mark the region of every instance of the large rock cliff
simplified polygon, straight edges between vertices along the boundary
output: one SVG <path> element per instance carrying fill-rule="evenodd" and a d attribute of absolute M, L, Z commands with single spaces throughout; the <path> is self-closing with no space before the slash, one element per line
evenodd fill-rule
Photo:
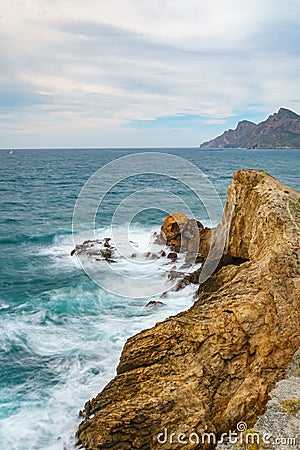
<path fill-rule="evenodd" d="M 191 308 L 129 339 L 123 350 L 116 376 L 98 396 L 85 404 L 85 417 L 77 433 L 79 443 L 86 449 L 145 449 L 214 448 L 213 442 L 201 444 L 201 437 L 204 432 L 214 433 L 218 436 L 230 429 L 235 429 L 237 423 L 244 420 L 249 427 L 254 424 L 258 416 L 264 412 L 269 393 L 278 381 L 283 378 L 293 355 L 300 345 L 300 194 L 284 185 L 266 173 L 254 170 L 237 171 L 227 193 L 227 200 L 219 232 L 226 230 L 226 265 L 220 264 L 214 274 L 199 286 L 197 300 Z"/>
<path fill-rule="evenodd" d="M 300 116 L 294 112 L 284 108 L 280 108 L 278 112 L 271 115 L 264 121 L 257 124 L 246 120 L 241 121 L 234 130 L 231 129 L 226 131 L 221 135 L 207 142 L 201 143 L 200 148 L 300 148 Z"/>

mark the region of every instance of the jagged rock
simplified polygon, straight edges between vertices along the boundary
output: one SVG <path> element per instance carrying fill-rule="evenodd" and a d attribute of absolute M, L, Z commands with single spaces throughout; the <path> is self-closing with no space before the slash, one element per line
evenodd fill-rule
<path fill-rule="evenodd" d="M 201 234 L 204 229 L 202 223 L 193 219 L 189 219 L 183 212 L 175 212 L 165 218 L 160 234 L 156 239 L 155 243 L 169 246 L 172 251 L 177 253 L 182 252 L 187 252 L 187 260 L 193 263 L 199 252 L 200 239 L 206 239 L 206 236 Z"/>
<path fill-rule="evenodd" d="M 101 249 L 100 252 L 103 257 L 106 261 L 110 260 L 112 256 L 112 250 L 111 248 L 107 248 L 104 250 Z"/>
<path fill-rule="evenodd" d="M 246 170 L 236 172 L 227 193 L 227 199 L 221 226 L 211 232 L 212 242 L 222 230 L 226 229 L 226 244 L 222 263 L 214 274 L 199 287 L 198 299 L 191 308 L 132 337 L 125 344 L 117 370 L 117 376 L 93 399 L 86 406 L 86 418 L 79 427 L 77 435 L 79 443 L 87 449 L 149 449 L 154 450 L 163 448 L 157 440 L 158 435 L 166 429 L 175 436 L 172 444 L 166 444 L 165 448 L 181 449 L 182 445 L 176 440 L 179 433 L 202 435 L 205 431 L 219 434 L 235 429 L 238 422 L 243 421 L 252 428 L 258 416 L 264 412 L 270 391 L 274 388 L 276 382 L 282 379 L 295 351 L 300 347 L 300 254 L 300 212 L 299 193 L 286 187 L 269 175 L 261 171 Z M 203 445 L 189 442 L 185 449 L 214 448 L 207 443 Z"/>
<path fill-rule="evenodd" d="M 150 308 L 157 307 L 166 306 L 165 303 L 164 303 L 160 301 L 150 301 L 146 304 L 145 308 Z"/>
<path fill-rule="evenodd" d="M 104 245 L 103 243 L 104 247 L 110 248 L 111 247 L 109 241 L 112 239 L 110 238 L 105 238 L 104 241 Z"/>
<path fill-rule="evenodd" d="M 181 278 L 184 276 L 184 273 L 180 272 L 181 271 L 171 270 L 168 274 L 168 278 L 169 280 Z"/>
<path fill-rule="evenodd" d="M 200 255 L 205 258 L 207 257 L 210 249 L 212 237 L 212 230 L 209 228 L 205 227 L 201 232 L 200 236 L 199 249 L 198 251 L 199 255 Z"/>
<path fill-rule="evenodd" d="M 167 241 L 177 238 L 177 237 L 183 230 L 188 223 L 189 220 L 187 216 L 183 213 L 179 212 L 175 212 L 165 218 L 164 223 L 161 229 L 162 233 L 163 232 L 167 239 Z"/>
<path fill-rule="evenodd" d="M 178 256 L 176 252 L 170 252 L 167 256 L 167 258 L 172 260 L 173 262 L 177 260 L 177 256 Z"/>
<path fill-rule="evenodd" d="M 144 256 L 147 258 L 154 260 L 159 258 L 159 256 L 157 254 L 149 252 L 145 252 L 147 253 L 144 253 Z"/>
<path fill-rule="evenodd" d="M 294 354 L 292 363 L 289 367 L 287 372 L 287 376 L 290 377 L 294 376 L 295 377 L 299 377 L 299 383 L 300 381 L 300 349 Z"/>
<path fill-rule="evenodd" d="M 81 244 L 76 244 L 75 248 L 70 252 L 71 256 L 77 255 L 78 256 L 85 256 L 91 258 L 95 258 L 96 261 L 100 261 L 104 260 L 108 262 L 116 262 L 112 258 L 115 252 L 115 248 L 109 244 L 110 238 L 105 238 L 104 241 L 98 239 L 90 240 L 86 240 Z"/>

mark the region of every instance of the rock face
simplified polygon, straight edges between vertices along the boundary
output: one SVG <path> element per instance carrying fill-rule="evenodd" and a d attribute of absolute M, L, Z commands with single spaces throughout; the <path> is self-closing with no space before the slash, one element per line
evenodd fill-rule
<path fill-rule="evenodd" d="M 215 433 L 217 437 L 235 428 L 238 422 L 245 421 L 250 428 L 256 421 L 257 417 L 264 412 L 268 397 L 276 382 L 283 378 L 293 355 L 300 345 L 300 194 L 285 186 L 269 175 L 260 171 L 246 170 L 236 172 L 227 193 L 227 200 L 220 228 L 226 229 L 226 246 L 223 255 L 239 263 L 223 265 L 207 280 L 199 286 L 197 301 L 190 309 L 132 337 L 125 344 L 117 370 L 117 375 L 97 397 L 86 403 L 84 421 L 80 424 L 77 435 L 79 443 L 86 449 L 203 449 L 214 448 L 215 444 L 206 440 L 201 444 L 204 432 Z"/>
<path fill-rule="evenodd" d="M 156 243 L 161 244 L 165 244 L 169 246 L 173 252 L 186 252 L 186 262 L 191 263 L 204 258 L 208 255 L 210 244 L 210 229 L 204 227 L 201 222 L 197 221 L 194 219 L 190 219 L 183 213 L 179 212 L 175 212 L 165 218 L 160 234 L 156 239 Z"/>
<path fill-rule="evenodd" d="M 244 435 L 242 441 L 237 444 L 229 443 L 217 446 L 217 450 L 256 450 L 260 449 L 291 450 L 300 450 L 300 348 L 294 355 L 292 363 L 287 372 L 287 378 L 277 383 L 275 389 L 272 390 L 270 394 L 271 399 L 267 404 L 266 412 L 258 419 L 252 430 L 248 430 Z"/>
<path fill-rule="evenodd" d="M 285 108 L 280 108 L 278 112 L 272 115 L 266 120 L 257 124 L 246 120 L 239 122 L 236 129 L 225 131 L 222 135 L 200 145 L 200 148 L 300 148 L 300 116 L 297 114 Z"/>

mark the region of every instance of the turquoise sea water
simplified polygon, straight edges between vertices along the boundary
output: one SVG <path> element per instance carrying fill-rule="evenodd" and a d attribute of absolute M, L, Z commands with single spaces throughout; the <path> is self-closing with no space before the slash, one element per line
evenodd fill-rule
<path fill-rule="evenodd" d="M 88 277 L 76 259 L 69 254 L 73 247 L 72 234 L 72 218 L 75 202 L 84 184 L 94 172 L 109 162 L 132 153 L 147 152 L 146 150 L 105 149 L 97 150 L 65 150 L 15 150 L 12 155 L 7 151 L 0 151 L 1 194 L 0 221 L 1 270 L 0 275 L 0 434 L 1 450 L 62 449 L 74 448 L 74 433 L 78 424 L 77 414 L 87 400 L 97 394 L 114 374 L 123 344 L 129 336 L 192 304 L 193 287 L 189 287 L 182 292 L 170 295 L 163 309 L 145 309 L 146 299 L 116 296 L 103 290 Z M 300 150 L 241 150 L 157 149 L 153 150 L 179 156 L 199 167 L 213 184 L 223 202 L 233 171 L 244 168 L 259 168 L 267 171 L 289 186 L 299 190 Z M 195 206 L 192 193 L 175 180 L 143 174 L 121 182 L 107 196 L 100 219 L 96 224 L 99 236 L 105 237 L 115 208 L 126 196 L 139 189 L 156 186 L 177 196 L 189 204 L 198 220 L 207 221 L 205 210 Z M 149 238 L 149 233 L 159 228 L 165 213 L 152 207 L 134 217 L 133 236 L 142 246 Z M 177 210 L 177 204 L 172 202 L 165 207 L 171 211 Z M 114 277 L 110 274 L 112 286 Z"/>

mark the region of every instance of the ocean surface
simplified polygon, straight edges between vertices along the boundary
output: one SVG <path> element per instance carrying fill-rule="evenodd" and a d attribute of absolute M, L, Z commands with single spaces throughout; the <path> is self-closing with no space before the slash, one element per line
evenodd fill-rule
<path fill-rule="evenodd" d="M 166 260 L 147 261 L 141 259 L 135 264 L 124 259 L 111 270 L 106 262 L 100 262 L 101 272 L 109 289 L 104 289 L 89 276 L 75 256 L 69 255 L 73 248 L 72 221 L 75 204 L 82 189 L 92 175 L 107 164 L 127 155 L 143 153 L 146 167 L 138 173 L 124 179 L 122 164 L 110 168 L 118 182 L 109 186 L 99 214 L 95 215 L 95 237 L 110 237 L 110 225 L 119 204 L 114 241 L 122 240 L 128 228 L 126 199 L 133 198 L 138 207 L 130 225 L 130 234 L 134 247 L 145 253 L 151 246 L 153 232 L 159 229 L 166 212 L 178 210 L 181 205 L 187 205 L 197 219 L 209 225 L 209 215 L 204 205 L 198 202 L 192 189 L 180 182 L 180 165 L 174 168 L 174 178 L 150 173 L 147 154 L 150 150 L 108 149 L 78 149 L 0 151 L 1 196 L 0 217 L 1 228 L 0 237 L 1 252 L 0 291 L 0 450 L 74 449 L 74 435 L 79 422 L 78 413 L 86 401 L 96 395 L 114 375 L 123 345 L 128 337 L 192 305 L 194 288 L 190 286 L 177 293 L 171 292 L 164 299 L 165 306 L 158 308 L 144 308 L 150 299 L 160 299 L 159 291 L 147 296 L 132 295 L 136 273 L 145 278 L 150 273 L 160 273 L 161 291 L 169 287 L 165 273 L 170 267 Z M 199 167 L 218 194 L 224 205 L 228 185 L 235 169 L 256 168 L 265 170 L 289 186 L 300 190 L 300 150 L 203 150 L 195 149 L 155 149 L 150 152 L 162 153 L 162 173 L 173 168 L 169 155 L 180 157 Z M 131 290 L 124 284 L 123 294 L 117 267 L 128 277 Z M 147 198 L 153 188 L 157 189 L 156 197 Z M 213 217 L 213 225 L 222 217 Z M 137 200 L 132 196 L 140 192 Z"/>

